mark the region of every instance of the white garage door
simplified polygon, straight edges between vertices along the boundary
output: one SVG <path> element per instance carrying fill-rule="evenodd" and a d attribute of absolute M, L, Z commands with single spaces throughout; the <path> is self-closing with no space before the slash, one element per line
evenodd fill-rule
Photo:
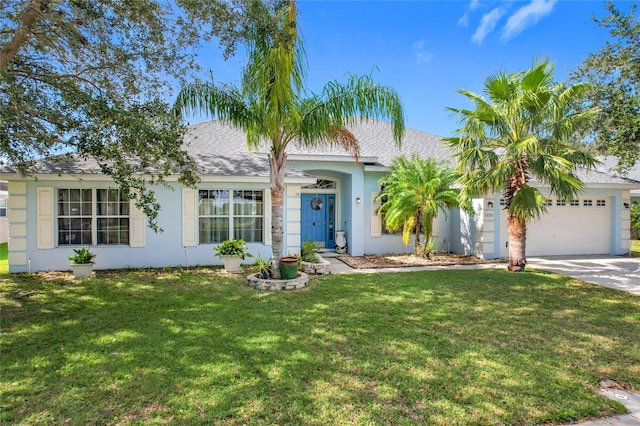
<path fill-rule="evenodd" d="M 548 200 L 549 205 L 546 213 L 538 220 L 530 222 L 527 227 L 526 256 L 565 255 L 594 254 L 610 254 L 611 224 L 611 197 L 587 197 L 571 201 L 565 201 L 552 198 Z M 505 239 L 508 239 L 508 229 L 506 225 L 506 213 L 502 213 L 502 219 Z"/>

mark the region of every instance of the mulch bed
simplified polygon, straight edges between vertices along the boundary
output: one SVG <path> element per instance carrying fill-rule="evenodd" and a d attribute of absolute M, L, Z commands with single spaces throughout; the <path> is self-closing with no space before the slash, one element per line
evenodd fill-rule
<path fill-rule="evenodd" d="M 418 257 L 408 254 L 391 254 L 389 255 L 373 255 L 355 256 L 343 255 L 337 256 L 340 260 L 355 269 L 364 269 L 394 267 L 437 266 L 443 266 L 473 264 L 505 263 L 504 259 L 497 259 L 485 260 L 474 256 L 454 254 L 441 254 L 435 255 L 430 259 Z"/>

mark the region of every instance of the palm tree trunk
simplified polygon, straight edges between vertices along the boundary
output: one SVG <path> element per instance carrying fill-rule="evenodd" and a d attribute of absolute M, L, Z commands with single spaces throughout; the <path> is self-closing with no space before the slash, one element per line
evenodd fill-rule
<path fill-rule="evenodd" d="M 522 272 L 525 270 L 526 260 L 525 254 L 526 244 L 526 224 L 513 215 L 509 214 L 508 217 L 509 241 L 509 259 L 508 270 L 514 272 Z"/>
<path fill-rule="evenodd" d="M 416 223 L 414 233 L 415 231 L 414 246 L 414 255 L 416 256 L 420 256 L 421 254 L 420 240 L 421 224 L 421 219 L 422 215 L 420 210 L 419 212 L 418 210 Z"/>
<path fill-rule="evenodd" d="M 280 266 L 280 259 L 283 254 L 283 242 L 284 238 L 283 215 L 284 193 L 284 183 L 286 160 L 286 155 L 282 150 L 279 154 L 271 153 L 269 157 L 270 165 L 270 186 L 272 209 L 271 221 L 272 241 L 272 274 L 275 279 L 281 279 Z"/>
<path fill-rule="evenodd" d="M 427 257 L 430 259 L 433 257 L 431 251 L 427 252 L 427 249 L 431 239 L 433 231 L 433 217 L 429 214 L 425 214 L 424 221 L 424 230 L 423 234 L 425 239 L 422 250 L 422 255 Z"/>

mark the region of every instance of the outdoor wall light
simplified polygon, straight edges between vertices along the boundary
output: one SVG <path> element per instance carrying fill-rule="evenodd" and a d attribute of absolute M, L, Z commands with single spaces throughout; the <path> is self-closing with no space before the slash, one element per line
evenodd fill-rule
<path fill-rule="evenodd" d="M 362 201 L 360 197 L 357 197 L 355 201 L 356 201 L 357 204 L 360 204 Z"/>
<path fill-rule="evenodd" d="M 630 204 L 628 202 L 624 202 L 626 203 L 623 203 L 625 209 L 629 209 L 630 208 Z"/>
<path fill-rule="evenodd" d="M 494 204 L 492 201 L 489 201 L 488 204 L 488 208 L 493 208 Z"/>

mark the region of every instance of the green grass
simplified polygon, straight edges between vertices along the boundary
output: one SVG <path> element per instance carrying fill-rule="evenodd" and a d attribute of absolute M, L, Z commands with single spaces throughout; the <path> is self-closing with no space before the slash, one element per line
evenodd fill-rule
<path fill-rule="evenodd" d="M 565 422 L 624 411 L 622 404 L 597 395 L 598 381 L 608 377 L 640 390 L 640 297 L 533 270 L 519 275 L 497 270 L 325 276 L 313 279 L 308 288 L 295 292 L 261 292 L 248 288 L 241 277 L 223 276 L 214 269 L 187 270 L 97 272 L 97 278 L 73 282 L 64 275 L 11 275 L 0 282 L 2 317 L 0 385 L 3 424 L 312 424 L 421 424 L 448 425 L 525 424 Z"/>
<path fill-rule="evenodd" d="M 0 274 L 7 273 L 8 273 L 8 243 L 0 243 Z"/>
<path fill-rule="evenodd" d="M 636 256 L 640 256 L 640 240 L 631 240 L 631 251 L 632 255 Z"/>

